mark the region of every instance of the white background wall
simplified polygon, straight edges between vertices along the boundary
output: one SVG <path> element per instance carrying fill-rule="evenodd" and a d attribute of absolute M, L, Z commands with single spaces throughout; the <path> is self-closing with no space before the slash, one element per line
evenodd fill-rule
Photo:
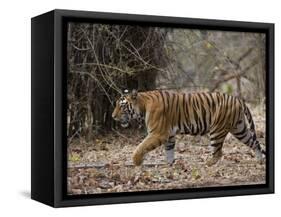
<path fill-rule="evenodd" d="M 213 0 L 209 1 L 197 0 L 181 0 L 163 1 L 141 0 L 137 1 L 129 0 L 59 0 L 47 0 L 43 1 L 35 0 L 12 0 L 6 1 L 2 0 L 0 4 L 1 8 L 0 31 L 0 142 L 0 215 L 5 216 L 77 216 L 146 216 L 213 216 L 268 216 L 280 214 L 280 154 L 281 100 L 277 92 L 281 91 L 280 60 L 281 49 L 280 44 L 281 32 L 280 27 L 281 21 L 279 0 L 255 1 L 238 0 L 226 1 Z M 246 196 L 206 199 L 130 204 L 59 209 L 53 209 L 29 199 L 30 193 L 30 18 L 55 8 L 128 13 L 162 15 L 203 18 L 267 22 L 276 22 L 276 71 L 276 114 L 275 118 L 276 122 L 276 195 Z"/>

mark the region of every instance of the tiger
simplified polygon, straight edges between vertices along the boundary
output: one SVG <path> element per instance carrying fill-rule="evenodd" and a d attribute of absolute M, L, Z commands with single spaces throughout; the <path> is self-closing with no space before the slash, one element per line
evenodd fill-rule
<path fill-rule="evenodd" d="M 218 92 L 178 92 L 167 90 L 159 90 L 140 92 L 133 90 L 131 92 L 121 96 L 117 101 L 111 117 L 116 121 L 120 122 L 122 127 L 128 127 L 130 121 L 135 120 L 140 121 L 143 116 L 147 132 L 147 136 L 144 139 L 133 152 L 133 161 L 134 165 L 138 166 L 142 164 L 144 157 L 147 153 L 162 145 L 165 145 L 166 159 L 167 163 L 173 164 L 174 160 L 175 144 L 176 140 L 175 137 L 177 134 L 202 135 L 208 134 L 210 139 L 211 156 L 207 158 L 206 166 L 211 166 L 217 163 L 221 158 L 223 154 L 222 149 L 224 141 L 229 132 L 240 141 L 255 151 L 255 155 L 260 161 L 264 159 L 265 153 L 257 139 L 254 122 L 249 109 L 245 103 L 241 98 Z"/>

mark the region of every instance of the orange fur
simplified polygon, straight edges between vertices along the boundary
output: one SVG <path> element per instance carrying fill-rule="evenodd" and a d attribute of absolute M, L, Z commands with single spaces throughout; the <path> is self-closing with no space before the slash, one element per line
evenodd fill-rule
<path fill-rule="evenodd" d="M 250 125 L 254 126 L 250 113 L 243 101 L 235 97 L 220 93 L 181 93 L 170 91 L 150 91 L 130 94 L 120 98 L 117 102 L 114 110 L 112 116 L 115 120 L 122 121 L 122 115 L 127 122 L 134 115 L 145 114 L 145 121 L 148 135 L 137 147 L 133 154 L 133 161 L 136 166 L 142 163 L 145 154 L 163 144 L 167 143 L 168 139 L 178 133 L 197 135 L 203 135 L 209 133 L 211 140 L 211 146 L 214 148 L 213 155 L 208 164 L 212 165 L 218 161 L 222 154 L 221 151 L 223 142 L 227 134 L 230 132 L 234 133 L 238 138 L 251 147 L 255 145 L 260 149 L 259 143 L 257 144 L 254 136 L 256 132 L 250 132 L 245 126 L 245 114 Z M 237 128 L 240 121 L 244 124 Z"/>

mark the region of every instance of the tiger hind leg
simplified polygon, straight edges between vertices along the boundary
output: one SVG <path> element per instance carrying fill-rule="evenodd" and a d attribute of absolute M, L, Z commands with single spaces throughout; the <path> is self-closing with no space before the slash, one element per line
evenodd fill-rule
<path fill-rule="evenodd" d="M 249 129 L 247 127 L 245 122 L 244 121 L 240 121 L 237 125 L 237 127 L 230 132 L 240 141 L 245 144 L 249 147 L 255 151 L 256 159 L 257 157 L 258 161 L 262 163 L 263 161 L 263 155 L 265 155 L 265 151 L 264 150 L 263 151 L 259 142 L 256 138 L 256 134 Z"/>
<path fill-rule="evenodd" d="M 228 132 L 224 131 L 217 133 L 215 131 L 210 133 L 211 144 L 210 145 L 212 149 L 212 155 L 207 161 L 207 166 L 211 166 L 215 164 L 221 159 L 222 155 L 222 149 L 223 143 Z"/>
<path fill-rule="evenodd" d="M 166 158 L 167 161 L 169 165 L 173 164 L 174 160 L 174 154 L 175 140 L 175 136 L 170 136 L 168 140 L 165 144 Z"/>

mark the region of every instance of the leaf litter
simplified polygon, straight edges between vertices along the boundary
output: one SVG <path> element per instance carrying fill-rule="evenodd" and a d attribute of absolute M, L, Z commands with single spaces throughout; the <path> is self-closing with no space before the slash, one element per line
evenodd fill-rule
<path fill-rule="evenodd" d="M 175 152 L 175 162 L 171 165 L 167 164 L 165 160 L 165 152 L 164 147 L 160 147 L 146 155 L 142 166 L 138 167 L 134 166 L 132 162 L 132 153 L 145 136 L 144 130 L 120 130 L 121 134 L 114 132 L 98 136 L 91 143 L 81 139 L 72 140 L 71 144 L 68 144 L 68 159 L 67 180 L 68 194 L 72 195 L 87 194 L 94 194 L 120 192 L 127 192 L 157 190 L 178 189 L 207 187 L 260 184 L 265 184 L 266 176 L 265 162 L 261 163 L 257 160 L 253 151 L 229 134 L 226 139 L 223 148 L 223 157 L 216 165 L 209 167 L 205 163 L 211 152 L 208 146 L 209 141 L 207 136 L 198 136 L 194 137 L 186 135 L 181 135 L 177 136 Z M 256 125 L 258 140 L 265 145 L 265 122 L 264 111 L 259 107 L 251 109 Z"/>

